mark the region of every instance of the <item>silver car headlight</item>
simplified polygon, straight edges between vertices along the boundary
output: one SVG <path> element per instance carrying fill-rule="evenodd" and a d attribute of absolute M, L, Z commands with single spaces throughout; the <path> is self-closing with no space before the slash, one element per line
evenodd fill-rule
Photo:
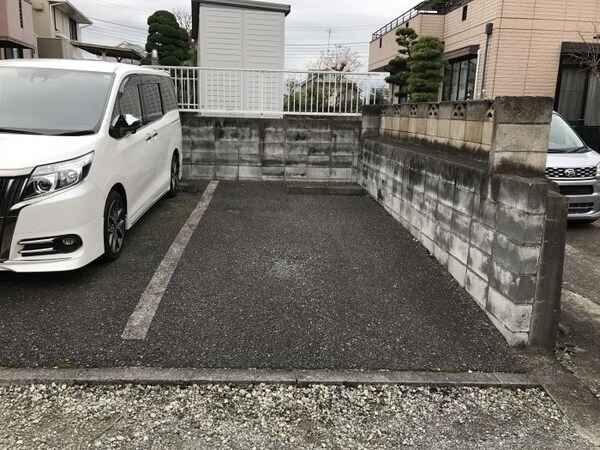
<path fill-rule="evenodd" d="M 66 161 L 36 167 L 29 179 L 25 188 L 22 200 L 27 200 L 51 194 L 76 185 L 82 182 L 88 176 L 94 156 L 94 152 L 91 152 L 81 157 Z"/>
<path fill-rule="evenodd" d="M 600 163 L 597 167 L 597 175 L 595 176 L 600 177 Z"/>

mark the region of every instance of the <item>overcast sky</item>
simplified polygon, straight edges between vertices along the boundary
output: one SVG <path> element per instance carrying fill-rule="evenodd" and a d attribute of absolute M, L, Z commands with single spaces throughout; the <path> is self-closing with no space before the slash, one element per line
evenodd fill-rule
<path fill-rule="evenodd" d="M 331 31 L 331 50 L 335 50 L 335 44 L 349 45 L 359 54 L 363 62 L 363 70 L 367 68 L 369 41 L 373 32 L 417 4 L 420 0 L 290 0 L 292 11 L 286 21 L 286 69 L 305 69 L 308 63 L 318 57 L 321 51 L 327 51 L 329 31 Z M 71 2 L 94 22 L 93 26 L 83 29 L 83 39 L 87 42 L 115 45 L 125 41 L 144 45 L 146 40 L 147 17 L 158 9 L 171 10 L 175 8 L 191 9 L 191 0 L 71 0 Z"/>

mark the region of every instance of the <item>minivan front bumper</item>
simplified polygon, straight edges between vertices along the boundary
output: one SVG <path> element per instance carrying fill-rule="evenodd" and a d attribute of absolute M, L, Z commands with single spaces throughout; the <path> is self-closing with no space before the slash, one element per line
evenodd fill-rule
<path fill-rule="evenodd" d="M 18 212 L 10 211 L 12 223 L 10 227 L 4 226 L 0 231 L 2 242 L 0 265 L 0 271 L 27 272 L 44 272 L 73 270 L 84 266 L 101 256 L 104 250 L 103 233 L 103 216 L 104 200 L 98 188 L 88 179 L 81 184 L 23 207 Z M 72 236 L 79 240 L 75 251 L 44 251 L 36 252 L 26 250 L 46 248 L 39 243 L 67 236 Z"/>
<path fill-rule="evenodd" d="M 588 221 L 595 220 L 600 218 L 600 178 L 582 179 L 565 179 L 549 178 L 559 186 L 560 193 L 568 198 L 569 205 L 568 208 L 568 219 L 571 221 Z"/>

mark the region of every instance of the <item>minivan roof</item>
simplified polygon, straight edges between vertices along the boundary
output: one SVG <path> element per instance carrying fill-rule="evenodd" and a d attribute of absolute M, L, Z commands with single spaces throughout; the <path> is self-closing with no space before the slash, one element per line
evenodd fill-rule
<path fill-rule="evenodd" d="M 164 75 L 168 76 L 168 73 L 160 70 L 153 69 L 148 66 L 136 66 L 125 64 L 98 61 L 82 60 L 43 59 L 12 59 L 0 61 L 0 67 L 46 68 L 47 69 L 53 69 L 74 70 L 105 73 L 126 74 L 134 73 L 160 75 Z"/>

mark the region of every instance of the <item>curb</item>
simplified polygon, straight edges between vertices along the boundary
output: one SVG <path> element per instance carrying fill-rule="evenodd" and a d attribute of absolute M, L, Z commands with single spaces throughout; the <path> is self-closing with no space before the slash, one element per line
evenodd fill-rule
<path fill-rule="evenodd" d="M 433 387 L 476 387 L 519 388 L 542 387 L 538 379 L 527 374 L 491 373 L 455 373 L 360 371 L 286 370 L 185 369 L 119 368 L 97 369 L 18 369 L 2 368 L 0 372 L 0 385 L 47 384 L 51 383 L 104 385 L 115 384 L 169 385 L 220 384 L 247 385 L 251 384 L 330 385 L 390 385 L 395 384 L 399 385 Z"/>
<path fill-rule="evenodd" d="M 315 182 L 311 183 L 301 182 L 289 182 L 287 185 L 287 193 L 295 195 L 329 195 L 352 196 L 366 196 L 367 194 L 365 189 L 357 184 L 345 183 L 339 183 Z"/>
<path fill-rule="evenodd" d="M 541 352 L 524 355 L 526 365 L 532 376 L 541 382 L 543 387 L 546 392 L 572 424 L 579 434 L 589 441 L 595 447 L 600 448 L 600 401 L 592 393 L 590 389 L 586 386 L 573 374 L 566 369 L 548 352 Z"/>

